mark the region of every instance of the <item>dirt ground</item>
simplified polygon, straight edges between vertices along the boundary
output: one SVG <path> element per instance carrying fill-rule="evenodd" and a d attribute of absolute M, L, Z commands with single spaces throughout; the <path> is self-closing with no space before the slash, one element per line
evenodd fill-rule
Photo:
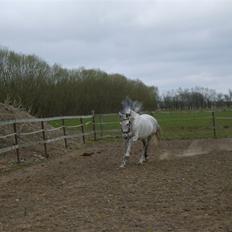
<path fill-rule="evenodd" d="M 194 231 L 207 232 L 232 231 L 232 139 L 218 140 L 170 141 L 162 141 L 158 147 L 152 145 L 149 150 L 150 160 L 142 166 L 137 164 L 142 146 L 138 143 L 133 149 L 129 165 L 123 169 L 119 169 L 123 151 L 121 142 L 100 142 L 86 146 L 62 156 L 44 161 L 32 166 L 19 168 L 15 170 L 2 173 L 0 177 L 0 232 L 20 231 L 35 232 L 49 231 L 62 232 L 123 231 L 128 232 L 132 231 L 151 232 L 181 231 L 186 232 Z"/>

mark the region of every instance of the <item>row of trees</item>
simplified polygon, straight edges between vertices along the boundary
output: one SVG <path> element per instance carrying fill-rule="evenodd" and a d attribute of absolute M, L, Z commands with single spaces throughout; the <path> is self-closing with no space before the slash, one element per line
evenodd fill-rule
<path fill-rule="evenodd" d="M 170 91 L 160 97 L 157 88 L 153 86 L 148 86 L 139 80 L 131 80 L 120 74 L 108 74 L 100 70 L 96 70 L 92 69 L 88 70 L 82 68 L 71 70 L 66 69 L 56 64 L 51 66 L 39 58 L 31 55 L 27 56 L 10 51 L 6 49 L 0 49 L 0 102 L 8 102 L 22 105 L 26 110 L 30 110 L 33 115 L 44 117 L 46 116 L 63 115 L 89 114 L 93 109 L 98 113 L 119 112 L 122 100 L 128 96 L 132 99 L 135 99 L 142 102 L 145 110 L 154 110 L 158 108 L 168 110 L 181 110 L 202 109 L 216 107 L 232 107 L 232 90 L 229 90 L 228 94 L 222 94 L 218 93 L 214 90 L 198 87 L 190 89 L 181 89 Z"/>
<path fill-rule="evenodd" d="M 206 88 L 200 87 L 194 87 L 196 88 L 188 89 L 179 89 L 174 91 L 174 90 L 167 93 L 162 96 L 159 101 L 159 105 L 161 109 L 178 110 L 183 110 L 202 109 L 206 109 L 232 107 L 232 90 L 229 90 L 228 94 L 224 94 L 218 93 L 214 90 Z"/>
<path fill-rule="evenodd" d="M 49 66 L 47 63 L 35 56 L 28 56 L 15 53 L 6 49 L 0 49 L 0 102 L 8 101 L 17 103 L 22 105 L 25 109 L 30 110 L 32 114 L 43 117 L 47 116 L 64 115 L 89 114 L 93 109 L 98 113 L 119 112 L 122 100 L 127 96 L 133 99 L 143 102 L 144 108 L 153 111 L 156 107 L 156 103 L 158 92 L 157 88 L 151 86 L 147 86 L 142 82 L 138 80 L 128 80 L 125 76 L 118 74 L 108 74 L 100 70 L 87 70 L 83 68 L 72 70 L 65 69 L 58 65 Z"/>

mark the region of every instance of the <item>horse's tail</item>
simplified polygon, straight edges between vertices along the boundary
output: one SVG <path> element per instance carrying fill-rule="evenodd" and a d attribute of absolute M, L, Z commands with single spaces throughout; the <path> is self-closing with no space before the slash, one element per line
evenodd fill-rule
<path fill-rule="evenodd" d="M 160 143 L 161 137 L 161 132 L 160 127 L 158 127 L 155 133 L 155 138 L 156 136 L 157 143 Z"/>

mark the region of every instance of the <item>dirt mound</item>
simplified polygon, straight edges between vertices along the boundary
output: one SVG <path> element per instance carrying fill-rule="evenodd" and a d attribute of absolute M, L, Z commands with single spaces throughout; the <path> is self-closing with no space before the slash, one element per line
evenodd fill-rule
<path fill-rule="evenodd" d="M 16 124 L 17 133 L 18 137 L 18 141 L 19 145 L 41 141 L 42 140 L 41 123 L 39 122 L 21 122 Z M 23 109 L 19 107 L 18 108 L 11 105 L 0 103 L 0 120 L 3 121 L 35 118 Z M 14 145 L 15 141 L 13 136 L 4 137 L 7 135 L 13 134 L 14 132 L 12 124 L 8 125 L 0 125 L 0 149 L 8 147 Z M 22 160 L 28 160 L 31 155 L 38 157 L 43 153 L 43 145 L 39 144 L 39 145 L 28 147 L 27 149 L 23 149 L 21 153 Z M 49 153 L 64 153 L 63 144 L 59 141 L 53 144 L 49 144 Z M 47 139 L 61 136 L 62 132 L 58 131 L 47 133 Z M 53 129 L 48 123 L 44 123 L 45 129 Z M 7 153 L 7 159 L 9 156 L 9 160 L 12 160 L 10 154 L 14 154 L 14 151 Z M 34 132 L 36 131 L 41 131 L 35 134 L 30 134 L 30 132 Z M 15 160 L 15 158 L 12 159 Z"/>
<path fill-rule="evenodd" d="M 21 108 L 17 108 L 11 105 L 0 103 L 0 120 L 3 121 L 14 120 L 18 119 L 33 118 L 33 116 L 28 113 Z M 13 126 L 11 125 L 0 125 L 0 136 L 3 136 L 14 133 L 13 132 Z M 12 136 L 10 136 L 5 138 L 3 137 L 0 138 L 0 148 L 3 147 L 11 146 L 14 141 Z M 18 132 L 22 132 L 23 131 L 27 132 L 31 130 L 32 129 L 38 129 L 38 126 L 32 126 L 28 124 L 28 125 L 21 123 L 23 124 L 17 125 Z M 31 139 L 30 137 L 29 141 Z M 29 140 L 27 139 L 26 139 L 27 141 Z"/>
<path fill-rule="evenodd" d="M 19 107 L 17 108 L 11 105 L 0 103 L 0 120 L 4 121 L 9 120 L 21 119 L 28 118 L 32 118 L 34 117 L 27 112 L 21 108 Z"/>

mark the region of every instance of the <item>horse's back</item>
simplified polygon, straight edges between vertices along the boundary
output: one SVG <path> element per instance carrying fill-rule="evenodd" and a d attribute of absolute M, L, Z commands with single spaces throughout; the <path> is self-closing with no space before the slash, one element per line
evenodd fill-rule
<path fill-rule="evenodd" d="M 159 127 L 157 120 L 152 116 L 147 114 L 143 114 L 141 115 L 140 116 L 140 120 L 141 120 L 140 124 L 142 128 L 142 131 L 141 131 L 144 136 L 146 135 L 147 136 L 151 134 L 152 134 L 156 133 L 159 128 Z"/>
<path fill-rule="evenodd" d="M 151 122 L 154 128 L 160 127 L 159 126 L 157 120 L 152 116 L 147 114 L 143 114 L 139 116 L 142 116 L 140 117 L 147 121 Z"/>

